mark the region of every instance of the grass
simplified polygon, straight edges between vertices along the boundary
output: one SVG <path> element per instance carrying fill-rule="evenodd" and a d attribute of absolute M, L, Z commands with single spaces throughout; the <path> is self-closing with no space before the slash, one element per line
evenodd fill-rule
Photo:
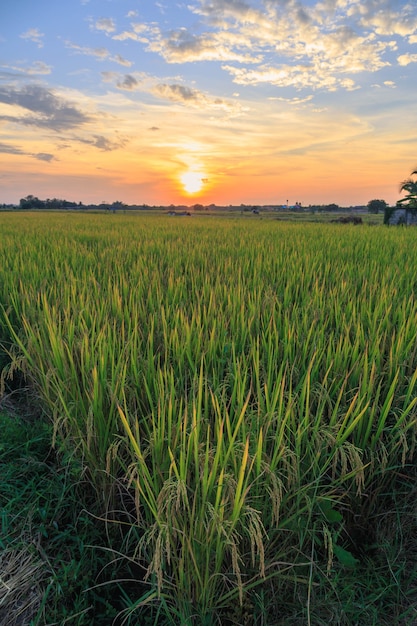
<path fill-rule="evenodd" d="M 51 449 L 51 428 L 40 418 L 22 419 L 23 408 L 3 400 L 0 416 L 0 500 L 1 522 L 0 557 L 0 624 L 43 626 L 47 624 L 76 624 L 81 626 L 93 623 L 109 625 L 119 610 L 112 604 L 111 595 L 95 588 L 102 568 L 106 567 L 111 559 L 98 548 L 109 541 L 104 523 L 100 523 L 82 507 L 84 503 L 94 510 L 88 497 L 88 486 L 82 483 L 79 471 L 73 462 L 60 463 Z"/>
<path fill-rule="evenodd" d="M 68 570 L 77 571 L 77 582 L 66 580 L 63 595 L 77 599 L 77 619 L 89 619 L 88 606 L 102 603 L 109 623 L 200 624 L 347 624 L 402 623 L 415 618 L 413 537 L 416 515 L 412 505 L 416 437 L 417 309 L 413 286 L 417 281 L 414 264 L 415 236 L 411 230 L 232 219 L 173 221 L 156 216 L 1 215 L 5 235 L 0 250 L 3 271 L 1 286 L 4 386 L 25 381 L 52 424 L 43 441 L 55 448 L 51 482 L 44 483 L 45 459 L 38 466 L 39 486 L 24 477 L 15 483 L 13 494 L 37 494 L 20 527 L 35 527 L 48 545 L 69 546 Z M 106 595 L 111 572 L 131 581 L 113 584 L 118 600 L 115 607 Z M 85 570 L 89 558 L 94 560 L 93 577 Z M 400 591 L 408 578 L 407 592 Z"/>

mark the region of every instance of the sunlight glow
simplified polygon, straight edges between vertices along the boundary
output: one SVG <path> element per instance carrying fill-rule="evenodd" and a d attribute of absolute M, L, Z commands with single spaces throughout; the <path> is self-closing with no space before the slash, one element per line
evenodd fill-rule
<path fill-rule="evenodd" d="M 204 175 L 200 172 L 192 171 L 188 171 L 181 176 L 180 179 L 184 189 L 187 193 L 192 194 L 199 192 L 202 188 L 204 184 Z"/>

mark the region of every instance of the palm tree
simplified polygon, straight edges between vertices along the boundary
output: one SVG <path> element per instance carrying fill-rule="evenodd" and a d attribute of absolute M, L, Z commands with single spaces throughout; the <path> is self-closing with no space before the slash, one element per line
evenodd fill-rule
<path fill-rule="evenodd" d="M 410 178 L 401 183 L 400 190 L 408 193 L 405 197 L 398 201 L 398 205 L 405 203 L 407 203 L 407 208 L 417 209 L 417 180 L 412 180 L 414 179 Z M 411 176 L 417 176 L 417 170 L 414 170 L 411 174 Z"/>
<path fill-rule="evenodd" d="M 402 182 L 400 186 L 400 191 L 404 191 L 408 194 L 398 201 L 396 206 L 399 208 L 402 207 L 405 209 L 405 215 L 403 219 L 405 224 L 416 223 L 417 209 L 417 181 L 411 177 L 417 176 L 417 170 L 414 170 L 411 174 L 409 178 Z M 384 223 L 389 223 L 390 218 L 387 212 L 384 216 Z"/>

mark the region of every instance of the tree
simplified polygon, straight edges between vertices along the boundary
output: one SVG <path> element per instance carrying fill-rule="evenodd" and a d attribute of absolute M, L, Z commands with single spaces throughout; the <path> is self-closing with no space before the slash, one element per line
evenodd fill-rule
<path fill-rule="evenodd" d="M 32 209 L 37 209 L 44 208 L 44 202 L 37 197 L 30 194 L 24 198 L 20 199 L 19 205 L 21 209 L 29 210 Z"/>
<path fill-rule="evenodd" d="M 385 209 L 387 205 L 386 201 L 382 199 L 374 199 L 369 201 L 367 205 L 368 211 L 368 212 L 377 214 L 381 211 L 385 211 Z"/>
<path fill-rule="evenodd" d="M 110 207 L 113 213 L 117 212 L 115 211 L 117 210 L 121 210 L 126 208 L 126 205 L 121 201 L 114 201 L 111 205 L 111 207 Z"/>
<path fill-rule="evenodd" d="M 402 182 L 400 187 L 400 191 L 408 192 L 406 196 L 397 202 L 398 205 L 406 204 L 407 208 L 417 209 L 417 180 L 413 180 L 411 176 L 417 176 L 417 169 L 412 172 L 410 178 Z"/>
<path fill-rule="evenodd" d="M 385 210 L 384 219 L 384 224 L 389 224 L 392 216 L 396 209 L 400 208 L 405 209 L 405 218 L 403 215 L 397 223 L 402 223 L 409 224 L 410 213 L 413 217 L 414 223 L 417 212 L 417 181 L 411 177 L 417 176 L 417 169 L 411 172 L 411 176 L 400 184 L 400 192 L 404 191 L 408 194 L 403 198 L 397 201 L 396 206 L 391 208 L 387 207 Z"/>

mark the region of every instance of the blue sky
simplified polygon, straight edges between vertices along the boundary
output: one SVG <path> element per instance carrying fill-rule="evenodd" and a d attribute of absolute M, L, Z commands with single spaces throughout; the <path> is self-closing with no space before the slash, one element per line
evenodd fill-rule
<path fill-rule="evenodd" d="M 94 202 L 119 200 L 130 203 L 164 204 L 201 202 L 222 204 L 303 202 L 310 203 L 366 204 L 372 198 L 383 198 L 393 204 L 400 196 L 398 186 L 417 166 L 417 108 L 415 104 L 417 67 L 417 3 L 382 0 L 306 0 L 191 0 L 184 2 L 137 0 L 68 0 L 64 2 L 15 0 L 0 9 L 0 202 L 15 202 L 29 194 Z"/>

